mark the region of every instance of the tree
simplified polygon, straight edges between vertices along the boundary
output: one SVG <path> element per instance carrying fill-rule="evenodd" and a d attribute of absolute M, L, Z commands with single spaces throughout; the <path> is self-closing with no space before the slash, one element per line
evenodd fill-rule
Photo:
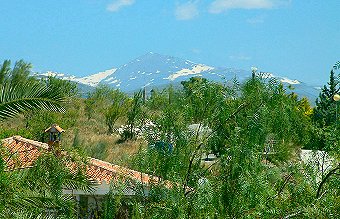
<path fill-rule="evenodd" d="M 111 88 L 105 85 L 99 85 L 94 91 L 88 94 L 88 96 L 85 101 L 85 106 L 86 112 L 88 119 L 102 115 L 104 115 L 109 106 L 113 103 L 113 100 L 116 95 L 116 93 L 119 93 L 119 91 Z"/>
<path fill-rule="evenodd" d="M 151 148 L 146 149 L 142 148 L 135 158 L 135 167 L 144 172 L 156 175 L 171 181 L 171 186 L 161 179 L 151 186 L 147 198 L 142 195 L 134 202 L 136 218 L 287 218 L 295 216 L 319 218 L 326 218 L 339 213 L 336 208 L 326 203 L 335 203 L 337 195 L 330 194 L 337 191 L 336 183 L 340 181 L 335 177 L 330 177 L 322 191 L 327 191 L 322 198 L 316 199 L 318 187 L 315 174 L 306 167 L 295 161 L 296 157 L 295 150 L 308 143 L 309 139 L 308 131 L 311 125 L 310 115 L 311 109 L 306 99 L 299 100 L 295 94 L 287 94 L 282 84 L 274 79 L 266 79 L 255 76 L 240 87 L 234 86 L 217 89 L 213 83 L 195 83 L 186 82 L 188 90 L 184 90 L 184 98 L 176 96 L 173 98 L 183 98 L 181 104 L 166 104 L 158 114 L 154 116 L 155 129 L 158 139 L 164 142 L 170 142 L 174 147 L 173 153 L 159 153 Z M 198 121 L 201 125 L 208 124 L 211 131 L 207 136 L 199 137 L 198 132 L 193 133 L 188 130 L 188 125 L 193 121 Z M 212 147 L 218 155 L 215 162 L 203 163 L 201 156 Z M 201 106 L 201 114 L 194 111 L 194 106 Z M 209 94 L 209 90 L 214 91 L 215 96 Z M 208 100 L 209 105 L 205 105 Z"/>
<path fill-rule="evenodd" d="M 0 157 L 0 218 L 38 218 L 42 217 L 75 218 L 76 214 L 75 203 L 71 197 L 62 194 L 62 189 L 66 187 L 84 189 L 88 191 L 90 188 L 82 169 L 84 163 L 80 164 L 78 169 L 71 172 L 64 163 L 71 162 L 75 162 L 78 158 L 67 156 L 62 158 L 54 156 L 53 152 L 48 151 L 46 154 L 41 155 L 33 168 L 16 171 L 7 171 L 5 161 Z M 19 114 L 33 110 L 48 110 L 58 112 L 64 112 L 65 93 L 55 86 L 50 86 L 33 79 L 28 78 L 30 71 L 31 65 L 27 64 L 22 61 L 17 62 L 13 70 L 10 69 L 10 62 L 6 60 L 0 69 L 0 121 L 15 117 Z M 5 148 L 0 147 L 1 156 L 6 154 Z"/>
<path fill-rule="evenodd" d="M 124 115 L 124 114 L 127 109 L 128 100 L 127 96 L 123 93 L 117 90 L 113 93 L 112 99 L 112 103 L 107 109 L 105 113 L 105 116 L 106 124 L 108 127 L 108 133 L 111 134 L 112 134 L 114 130 L 114 126 L 117 120 Z"/>
<path fill-rule="evenodd" d="M 19 170 L 6 171 L 3 159 L 0 159 L 0 218 L 73 218 L 77 218 L 77 210 L 76 203 L 71 195 L 66 195 L 61 192 L 66 188 L 73 189 L 78 189 L 89 192 L 92 191 L 90 184 L 85 175 L 85 163 L 82 157 L 74 153 L 70 153 L 69 155 L 56 157 L 52 150 L 41 154 L 32 167 Z M 71 161 L 74 165 L 72 171 L 67 166 Z M 5 148 L 1 148 L 1 154 L 6 154 Z"/>
<path fill-rule="evenodd" d="M 336 120 L 336 103 L 333 98 L 335 94 L 337 94 L 339 91 L 338 81 L 335 76 L 335 68 L 331 70 L 329 82 L 323 87 L 319 95 L 319 97 L 316 101 L 316 108 L 315 106 L 313 117 L 314 121 L 322 127 L 332 125 Z"/>
<path fill-rule="evenodd" d="M 130 140 L 134 138 L 136 136 L 135 129 L 138 124 L 142 118 L 141 119 L 142 115 L 143 98 L 143 94 L 141 90 L 140 91 L 135 93 L 129 105 L 129 109 L 127 113 L 127 128 L 128 129 L 124 130 L 123 137 L 122 135 L 124 141 L 130 139 Z"/>
<path fill-rule="evenodd" d="M 129 99 L 127 95 L 117 89 L 115 89 L 105 86 L 100 85 L 92 92 L 88 96 L 85 100 L 85 110 L 88 120 L 93 119 L 97 121 L 101 122 L 106 125 L 108 129 L 107 132 L 108 134 L 112 134 L 114 130 L 114 126 L 118 119 L 126 115 L 127 107 L 129 104 Z"/>
<path fill-rule="evenodd" d="M 2 120 L 16 116 L 17 114 L 31 110 L 47 110 L 61 112 L 65 112 L 65 109 L 62 105 L 65 99 L 62 93 L 57 90 L 39 83 L 33 82 L 29 82 L 19 85 L 14 85 L 6 83 L 0 87 L 0 120 Z"/>
<path fill-rule="evenodd" d="M 77 85 L 77 83 L 61 79 L 54 77 L 50 76 L 46 79 L 43 79 L 43 82 L 47 84 L 46 85 L 52 89 L 58 90 L 66 97 L 70 98 L 75 97 L 79 95 L 79 91 Z"/>
<path fill-rule="evenodd" d="M 11 64 L 10 60 L 5 60 L 1 66 L 0 67 L 0 85 L 2 85 L 7 81 L 10 74 L 11 68 L 10 66 Z"/>
<path fill-rule="evenodd" d="M 76 83 L 69 81 L 49 76 L 51 77 L 41 79 L 40 83 L 45 85 L 51 90 L 55 90 L 64 96 L 64 102 L 63 106 L 68 109 L 63 114 L 53 111 L 31 111 L 23 113 L 26 125 L 25 128 L 33 134 L 33 139 L 41 139 L 42 135 L 42 130 L 47 127 L 54 123 L 58 124 L 65 128 L 72 127 L 79 116 L 79 103 L 79 95 Z M 73 116 L 69 116 L 69 114 L 73 114 Z"/>
<path fill-rule="evenodd" d="M 221 84 L 212 82 L 204 78 L 197 77 L 193 77 L 188 81 L 184 81 L 180 83 L 183 85 L 184 94 L 187 104 L 183 105 L 188 109 L 186 109 L 187 115 L 190 121 L 194 123 L 205 123 L 206 125 L 210 122 L 206 120 L 206 119 L 217 113 L 220 109 L 226 93 L 226 89 Z"/>
<path fill-rule="evenodd" d="M 37 79 L 33 77 L 30 76 L 32 65 L 22 60 L 16 61 L 12 69 L 11 66 L 11 61 L 6 59 L 0 67 L 0 85 L 2 85 L 5 83 L 9 83 L 13 85 L 11 86 L 15 86 L 18 84 L 22 84 L 28 81 L 37 81 Z"/>
<path fill-rule="evenodd" d="M 2 120 L 16 116 L 17 114 L 31 110 L 47 110 L 60 112 L 64 112 L 66 110 L 62 105 L 65 100 L 64 94 L 60 90 L 55 87 L 45 85 L 33 79 L 29 78 L 31 68 L 31 64 L 25 62 L 21 60 L 16 63 L 13 69 L 10 68 L 10 61 L 6 60 L 0 68 L 0 120 Z"/>
<path fill-rule="evenodd" d="M 340 139 L 336 134 L 334 130 L 336 129 L 338 124 L 337 118 L 338 112 L 337 111 L 339 107 L 337 106 L 338 102 L 333 99 L 335 95 L 339 93 L 340 90 L 338 78 L 334 75 L 340 66 L 338 61 L 333 67 L 330 73 L 330 78 L 328 83 L 322 89 L 316 102 L 316 106 L 313 111 L 312 117 L 314 124 L 313 129 L 311 133 L 312 137 L 311 141 L 307 148 L 314 149 L 330 151 L 334 151 L 337 147 L 337 143 Z"/>

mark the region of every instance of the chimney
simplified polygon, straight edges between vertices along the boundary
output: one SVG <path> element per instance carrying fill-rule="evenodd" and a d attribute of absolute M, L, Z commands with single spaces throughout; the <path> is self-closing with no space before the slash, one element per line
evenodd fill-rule
<path fill-rule="evenodd" d="M 48 143 L 50 149 L 60 149 L 61 143 L 61 135 L 64 131 L 61 127 L 56 124 L 52 124 L 50 127 L 45 130 L 46 131 L 44 132 L 49 134 L 49 138 Z"/>

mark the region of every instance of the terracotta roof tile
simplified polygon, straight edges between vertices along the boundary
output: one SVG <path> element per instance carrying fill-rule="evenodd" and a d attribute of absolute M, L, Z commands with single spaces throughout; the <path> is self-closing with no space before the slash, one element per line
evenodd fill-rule
<path fill-rule="evenodd" d="M 47 145 L 42 145 L 42 143 L 35 143 L 37 142 L 31 140 L 25 141 L 27 139 L 23 140 L 20 136 L 13 136 L 15 137 L 4 139 L 3 142 L 6 149 L 4 153 L 3 157 L 7 164 L 8 169 L 12 170 L 13 169 L 30 167 L 33 163 L 40 155 L 41 154 L 40 150 L 45 149 Z"/>
<path fill-rule="evenodd" d="M 116 175 L 137 181 L 140 183 L 144 184 L 148 184 L 152 182 L 156 182 L 160 181 L 160 178 L 146 174 L 133 170 L 120 166 L 116 165 L 100 160 L 93 158 L 89 158 L 89 162 L 87 170 L 87 175 L 91 178 L 96 179 L 101 183 L 105 180 L 108 184 L 112 179 L 113 178 L 117 178 L 113 176 Z"/>
<path fill-rule="evenodd" d="M 131 180 L 142 184 L 147 185 L 151 183 L 155 183 L 160 182 L 160 178 L 146 174 L 133 170 L 120 166 L 116 165 L 97 159 L 88 157 L 89 158 L 86 170 L 86 174 L 88 178 L 95 181 L 100 184 L 104 182 L 109 183 L 112 181 L 117 181 L 120 179 L 127 180 Z M 3 156 L 7 164 L 7 169 L 12 170 L 18 168 L 26 168 L 32 166 L 35 160 L 40 156 L 42 151 L 50 149 L 49 148 L 48 144 L 35 141 L 31 140 L 19 136 L 15 136 L 3 140 L 3 145 L 7 150 Z M 74 166 L 76 164 L 71 162 L 65 165 L 71 169 L 75 169 Z M 171 182 L 165 182 L 166 186 L 171 186 Z"/>

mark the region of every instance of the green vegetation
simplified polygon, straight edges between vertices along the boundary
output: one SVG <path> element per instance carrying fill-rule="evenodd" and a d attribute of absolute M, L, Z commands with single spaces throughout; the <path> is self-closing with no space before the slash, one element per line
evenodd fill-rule
<path fill-rule="evenodd" d="M 54 151 L 49 151 L 41 155 L 35 163 L 34 167 L 21 170 L 8 170 L 6 164 L 5 157 L 9 158 L 13 156 L 7 149 L 1 146 L 0 172 L 0 218 L 44 218 L 48 217 L 59 218 L 71 218 L 76 216 L 76 206 L 72 197 L 62 194 L 62 188 L 67 188 L 82 189 L 89 192 L 91 188 L 83 172 L 84 170 L 84 160 L 76 153 L 69 153 L 68 156 L 55 156 Z M 66 98 L 64 93 L 55 84 L 52 79 L 46 80 L 51 83 L 45 83 L 29 77 L 31 65 L 21 61 L 17 62 L 12 70 L 10 67 L 10 61 L 5 61 L 1 67 L 0 74 L 1 83 L 0 86 L 0 117 L 1 121 L 12 118 L 15 123 L 16 117 L 19 113 L 26 113 L 31 116 L 35 112 L 42 113 L 39 111 L 44 110 L 52 112 L 65 112 L 63 104 Z M 78 163 L 72 173 L 64 164 L 70 161 Z M 4 134 L 8 134 L 8 129 L 1 129 Z"/>
<path fill-rule="evenodd" d="M 1 198 L 0 203 L 0 218 L 66 218 L 75 218 L 77 213 L 77 208 L 76 204 L 71 196 L 62 194 L 62 189 L 65 188 L 83 189 L 85 191 L 91 191 L 90 185 L 84 175 L 84 163 L 79 156 L 76 155 L 60 158 L 49 152 L 40 156 L 34 167 L 21 170 L 10 171 L 6 171 L 3 162 L 1 158 L 0 181 L 0 194 Z M 79 168 L 72 173 L 64 164 L 70 160 L 77 161 Z"/>
<path fill-rule="evenodd" d="M 65 158 L 79 161 L 81 167 L 84 160 L 78 154 L 84 154 L 125 166 L 153 175 L 161 177 L 161 181 L 151 185 L 149 195 L 144 195 L 142 187 L 133 198 L 127 198 L 114 190 L 107 195 L 101 211 L 103 218 L 122 217 L 123 210 L 131 218 L 338 218 L 340 214 L 339 185 L 339 147 L 340 139 L 337 135 L 338 125 L 338 107 L 333 97 L 339 90 L 335 74 L 338 68 L 332 69 L 328 85 L 323 88 L 316 106 L 313 110 L 306 98 L 299 99 L 296 94 L 287 92 L 281 83 L 273 79 L 267 79 L 254 71 L 249 80 L 242 84 L 235 80 L 221 84 L 201 78 L 195 78 L 182 82 L 183 89 L 176 89 L 169 87 L 163 90 L 154 89 L 148 98 L 139 92 L 130 97 L 119 91 L 104 87 L 99 87 L 85 99 L 80 97 L 74 84 L 54 78 L 41 81 L 35 81 L 26 75 L 13 90 L 3 87 L 12 86 L 9 61 L 5 61 L 1 67 L 0 76 L 2 82 L 2 92 L 18 92 L 24 97 L 34 97 L 41 93 L 30 93 L 29 86 L 19 85 L 23 80 L 50 91 L 46 99 L 59 102 L 54 108 L 49 104 L 33 105 L 13 113 L 0 123 L 0 138 L 18 135 L 40 141 L 44 140 L 43 130 L 56 122 L 67 131 L 63 137 L 63 145 L 75 158 Z M 69 174 L 60 161 L 47 154 L 40 159 L 33 169 L 17 172 L 5 172 L 5 162 L 1 159 L 0 171 L 0 216 L 7 218 L 31 217 L 44 216 L 43 208 L 58 209 L 54 214 L 66 218 L 76 218 L 76 202 L 61 194 L 61 186 L 68 185 L 79 188 L 89 189 L 80 167 L 78 175 Z M 325 151 L 333 157 L 334 167 L 321 173 L 315 167 L 300 162 L 299 156 L 301 149 L 316 149 Z M 0 115 L 7 115 L 8 108 L 1 108 L 4 100 L 0 100 Z M 40 201 L 28 206 L 23 202 L 29 198 Z M 216 158 L 212 161 L 203 160 L 209 154 L 214 154 Z M 19 61 L 17 69 L 31 66 Z M 70 96 L 52 96 L 53 92 Z M 22 203 L 23 208 L 15 209 L 18 203 Z M 65 113 L 55 112 L 64 107 Z M 17 99 L 22 96 L 8 95 Z M 43 166 L 47 161 L 52 166 Z M 48 111 L 37 110 L 43 108 Z"/>
<path fill-rule="evenodd" d="M 0 120 L 2 120 L 13 117 L 20 113 L 35 109 L 35 110 L 44 109 L 59 112 L 63 112 L 66 110 L 60 105 L 64 102 L 64 97 L 60 90 L 55 86 L 46 85 L 29 76 L 31 65 L 22 61 L 16 62 L 12 70 L 10 67 L 10 61 L 6 60 L 0 67 Z"/>

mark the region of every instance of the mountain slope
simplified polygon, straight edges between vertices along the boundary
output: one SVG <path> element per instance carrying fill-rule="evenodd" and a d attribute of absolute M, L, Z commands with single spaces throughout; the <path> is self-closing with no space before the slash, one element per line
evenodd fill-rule
<path fill-rule="evenodd" d="M 218 68 L 196 63 L 183 59 L 171 56 L 162 55 L 150 52 L 127 63 L 118 68 L 113 74 L 106 77 L 105 79 L 101 81 L 101 84 L 106 84 L 113 87 L 121 89 L 123 91 L 130 92 L 141 88 L 148 87 L 163 86 L 172 83 L 177 83 L 181 81 L 186 80 L 194 76 L 198 76 L 207 78 L 211 80 L 219 81 L 223 81 L 226 79 L 231 79 L 237 75 L 243 78 L 247 74 L 246 71 L 227 68 Z"/>
<path fill-rule="evenodd" d="M 112 75 L 115 71 L 117 69 L 113 68 L 102 72 L 97 73 L 87 76 L 79 78 L 73 75 L 69 75 L 62 73 L 60 73 L 49 71 L 45 73 L 38 73 L 34 74 L 34 76 L 40 78 L 55 77 L 59 78 L 63 80 L 67 80 L 94 87 L 98 85 L 100 81 L 101 81 L 109 75 Z"/>
<path fill-rule="evenodd" d="M 209 80 L 225 83 L 224 82 L 234 79 L 235 77 L 238 81 L 242 82 L 251 76 L 251 72 L 239 69 L 232 68 L 216 67 L 195 63 L 191 61 L 175 57 L 149 52 L 119 67 L 111 69 L 84 77 L 79 78 L 75 76 L 69 76 L 64 74 L 52 72 L 47 72 L 42 74 L 38 74 L 37 77 L 41 77 L 54 76 L 62 79 L 76 82 L 80 85 L 80 89 L 85 93 L 89 91 L 98 85 L 107 85 L 111 87 L 116 88 L 129 93 L 145 88 L 149 90 L 156 87 L 163 87 L 172 84 L 177 85 L 182 81 L 194 76 L 207 78 Z M 319 89 L 304 83 L 297 80 L 292 80 L 287 78 L 274 75 L 270 73 L 264 73 L 266 78 L 275 78 L 283 83 L 288 92 L 294 92 L 301 96 L 306 96 L 310 101 L 313 104 L 320 91 Z M 293 87 L 293 90 L 289 89 Z"/>

